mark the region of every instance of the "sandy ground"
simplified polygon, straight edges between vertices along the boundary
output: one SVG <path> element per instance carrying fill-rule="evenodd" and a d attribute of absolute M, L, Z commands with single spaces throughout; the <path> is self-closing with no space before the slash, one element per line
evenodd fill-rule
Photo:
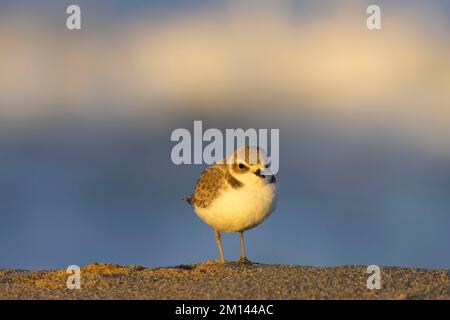
<path fill-rule="evenodd" d="M 150 269 L 140 266 L 131 266 L 127 267 L 105 264 L 91 264 L 81 269 L 81 290 L 69 290 L 66 286 L 67 275 L 65 270 L 39 271 L 0 270 L 0 299 L 450 299 L 450 270 L 411 269 L 392 267 L 381 267 L 382 285 L 381 290 L 369 290 L 366 286 L 367 277 L 366 266 L 314 267 L 287 265 L 246 264 L 231 262 L 224 265 L 212 260 L 198 264 Z"/>

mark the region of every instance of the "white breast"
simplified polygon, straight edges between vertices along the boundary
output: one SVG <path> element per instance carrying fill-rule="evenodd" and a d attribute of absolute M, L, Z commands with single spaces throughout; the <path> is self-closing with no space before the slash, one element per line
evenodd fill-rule
<path fill-rule="evenodd" d="M 197 215 L 205 222 L 212 227 L 220 231 L 229 232 L 235 232 L 248 230 L 258 225 L 274 211 L 276 203 L 276 194 L 275 183 L 270 184 L 259 184 L 251 186 L 244 185 L 243 187 L 237 189 L 229 188 L 226 190 L 206 208 L 195 208 Z"/>

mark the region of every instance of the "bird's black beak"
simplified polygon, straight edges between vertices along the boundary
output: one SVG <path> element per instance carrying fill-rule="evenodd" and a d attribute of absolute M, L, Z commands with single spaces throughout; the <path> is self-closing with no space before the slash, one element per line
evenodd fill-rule
<path fill-rule="evenodd" d="M 258 169 L 254 172 L 255 175 L 261 178 L 265 178 L 265 175 L 263 175 L 262 176 L 261 171 L 262 170 Z"/>
<path fill-rule="evenodd" d="M 256 175 L 261 178 L 265 178 L 264 179 L 268 177 L 269 176 L 267 176 L 263 174 L 262 174 L 260 169 L 258 169 L 253 173 Z M 275 175 L 270 175 L 270 178 L 267 179 L 268 183 L 276 183 L 276 180 Z"/>

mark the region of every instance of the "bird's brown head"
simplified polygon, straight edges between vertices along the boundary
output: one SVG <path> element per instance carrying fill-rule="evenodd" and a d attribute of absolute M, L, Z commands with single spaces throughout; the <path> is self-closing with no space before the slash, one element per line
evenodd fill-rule
<path fill-rule="evenodd" d="M 274 175 L 270 172 L 266 153 L 263 148 L 246 146 L 237 150 L 228 158 L 227 163 L 233 176 L 237 179 L 245 183 L 259 183 L 263 182 L 268 183 L 274 183 L 276 180 Z"/>

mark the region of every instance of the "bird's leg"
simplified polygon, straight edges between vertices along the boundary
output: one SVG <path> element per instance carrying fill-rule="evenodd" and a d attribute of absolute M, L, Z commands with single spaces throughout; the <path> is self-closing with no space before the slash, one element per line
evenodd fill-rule
<path fill-rule="evenodd" d="M 221 259 L 222 264 L 223 263 L 225 263 L 221 241 L 221 235 L 219 230 L 215 229 L 215 236 L 219 250 Z"/>
<path fill-rule="evenodd" d="M 244 231 L 240 231 L 240 235 L 241 249 L 241 253 L 240 262 L 249 262 L 249 261 L 246 256 L 244 244 Z"/>

